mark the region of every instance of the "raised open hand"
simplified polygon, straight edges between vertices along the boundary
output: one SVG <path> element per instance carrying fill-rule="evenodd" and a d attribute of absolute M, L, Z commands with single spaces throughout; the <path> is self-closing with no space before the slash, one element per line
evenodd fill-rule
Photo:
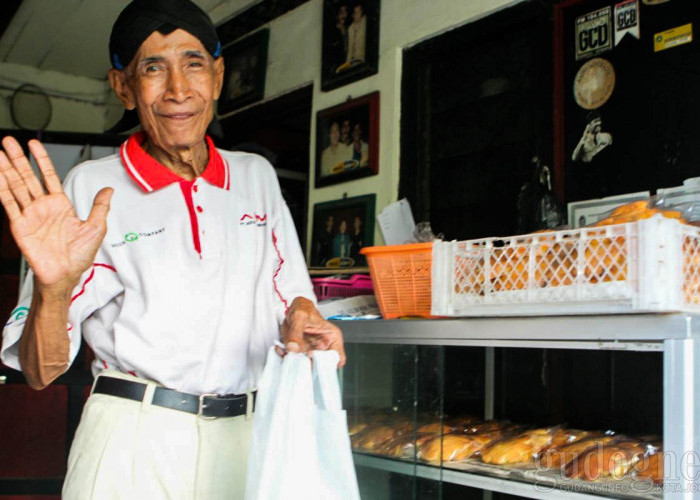
<path fill-rule="evenodd" d="M 106 232 L 106 218 L 112 193 L 112 188 L 104 188 L 96 196 L 88 219 L 84 221 L 78 218 L 70 201 L 64 192 L 49 156 L 39 141 L 29 140 L 29 148 L 39 167 L 44 181 L 43 186 L 35 174 L 19 143 L 13 137 L 5 137 L 2 141 L 4 152 L 0 149 L 0 200 L 9 218 L 11 232 L 39 283 L 47 287 L 71 289 L 76 285 L 81 274 L 92 265 L 95 255 Z"/>

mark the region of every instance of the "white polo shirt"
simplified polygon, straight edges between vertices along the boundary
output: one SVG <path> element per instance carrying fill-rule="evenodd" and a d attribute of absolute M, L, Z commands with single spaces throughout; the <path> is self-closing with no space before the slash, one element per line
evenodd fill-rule
<path fill-rule="evenodd" d="M 71 363 L 79 350 L 81 334 L 96 354 L 93 374 L 104 368 L 115 369 L 159 382 L 169 388 L 192 393 L 240 393 L 255 386 L 262 371 L 267 350 L 279 336 L 279 326 L 291 301 L 297 297 L 315 298 L 291 216 L 282 196 L 272 165 L 257 155 L 216 150 L 208 137 L 209 162 L 203 174 L 192 181 L 184 180 L 146 154 L 141 145 L 144 136 L 140 133 L 130 137 L 121 147 L 120 154 L 81 164 L 70 171 L 63 185 L 80 219 L 87 219 L 96 193 L 105 186 L 114 188 L 106 235 L 92 267 L 85 272 L 73 294 L 69 312 L 68 334 L 71 342 Z M 19 369 L 18 343 L 31 301 L 33 279 L 29 275 L 17 305 L 3 331 L 1 358 L 6 365 Z"/>

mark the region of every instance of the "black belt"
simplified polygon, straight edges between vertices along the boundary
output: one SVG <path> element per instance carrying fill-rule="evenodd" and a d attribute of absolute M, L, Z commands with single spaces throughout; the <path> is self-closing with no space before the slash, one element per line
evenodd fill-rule
<path fill-rule="evenodd" d="M 199 396 L 157 386 L 154 392 L 151 404 L 163 407 L 186 412 L 206 418 L 232 417 L 246 414 L 248 398 L 247 394 L 221 396 L 214 394 L 204 394 Z M 99 376 L 94 386 L 93 393 L 105 394 L 142 402 L 146 391 L 147 384 L 133 381 L 105 376 Z M 254 406 L 256 392 L 252 392 L 252 397 Z"/>

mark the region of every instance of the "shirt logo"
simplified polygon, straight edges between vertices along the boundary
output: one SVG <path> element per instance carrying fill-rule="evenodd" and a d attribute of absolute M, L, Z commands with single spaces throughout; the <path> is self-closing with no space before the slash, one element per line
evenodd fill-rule
<path fill-rule="evenodd" d="M 127 243 L 131 243 L 135 242 L 139 239 L 148 238 L 160 235 L 165 231 L 164 227 L 153 231 L 143 232 L 129 232 L 124 235 L 123 240 L 111 244 L 110 247 L 114 248 L 126 245 Z"/>
<path fill-rule="evenodd" d="M 263 214 L 261 215 L 253 213 L 253 214 L 244 213 L 240 219 L 240 226 L 247 225 L 254 225 L 259 227 L 267 225 L 267 214 Z"/>
<path fill-rule="evenodd" d="M 8 321 L 4 326 L 8 326 L 22 318 L 26 317 L 29 311 L 29 307 L 20 306 L 13 310 Z"/>

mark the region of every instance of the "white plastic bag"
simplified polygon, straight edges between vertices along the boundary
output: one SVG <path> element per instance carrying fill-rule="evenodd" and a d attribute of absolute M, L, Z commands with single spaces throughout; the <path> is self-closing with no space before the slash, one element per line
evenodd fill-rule
<path fill-rule="evenodd" d="M 259 385 L 246 490 L 246 500 L 274 500 L 302 498 L 312 500 L 357 500 L 359 496 L 347 427 L 346 413 L 342 409 L 336 369 L 339 357 L 336 351 L 314 351 L 312 368 L 310 359 L 305 354 L 289 353 L 282 360 L 271 347 L 268 354 L 266 366 Z"/>

